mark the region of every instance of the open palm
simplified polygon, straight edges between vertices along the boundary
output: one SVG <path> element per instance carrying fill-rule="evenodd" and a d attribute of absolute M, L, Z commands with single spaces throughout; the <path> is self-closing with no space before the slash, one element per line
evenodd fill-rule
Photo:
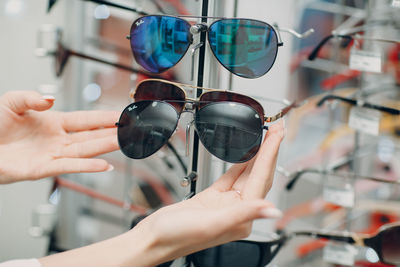
<path fill-rule="evenodd" d="M 265 139 L 256 156 L 248 162 L 234 165 L 212 185 L 192 198 L 160 209 L 146 218 L 135 227 L 138 232 L 145 233 L 146 238 L 151 239 L 152 235 L 156 235 L 157 245 L 165 248 L 163 254 L 168 255 L 156 264 L 189 254 L 199 250 L 246 237 L 250 234 L 253 220 L 260 218 L 269 218 L 279 216 L 279 211 L 273 208 L 272 204 L 264 200 L 265 196 L 272 186 L 277 157 L 280 144 L 284 135 L 284 128 L 282 122 L 270 127 Z"/>
<path fill-rule="evenodd" d="M 119 113 L 115 111 L 93 111 L 59 112 L 48 111 L 53 104 L 54 98 L 44 97 L 34 91 L 16 91 L 7 93 L 0 98 L 0 184 L 25 180 L 32 180 L 64 173 L 89 172 L 96 172 L 105 171 L 111 168 L 105 160 L 99 159 L 90 159 L 92 157 L 118 149 L 115 124 L 118 119 Z"/>

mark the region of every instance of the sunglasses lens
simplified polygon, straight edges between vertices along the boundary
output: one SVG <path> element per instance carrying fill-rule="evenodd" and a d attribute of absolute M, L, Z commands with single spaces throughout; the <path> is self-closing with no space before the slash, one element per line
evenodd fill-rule
<path fill-rule="evenodd" d="M 209 31 L 209 41 L 214 54 L 221 64 L 231 72 L 239 76 L 247 78 L 257 78 L 267 73 L 274 63 L 277 54 L 278 46 L 278 42 L 275 30 L 269 25 L 260 21 L 244 19 L 225 19 L 217 21 L 210 26 Z"/>
<path fill-rule="evenodd" d="M 231 242 L 226 244 L 204 250 L 193 254 L 193 262 L 195 266 L 220 267 L 226 267 L 259 266 L 258 262 L 259 263 L 261 255 L 261 248 L 256 244 L 244 242 Z"/>
<path fill-rule="evenodd" d="M 183 56 L 186 52 L 191 42 L 190 28 L 190 24 L 185 20 L 178 18 L 166 16 L 145 16 L 135 21 L 132 25 L 130 35 L 131 48 L 136 61 L 145 69 L 153 73 L 160 73 L 174 66 Z"/>
<path fill-rule="evenodd" d="M 212 154 L 222 160 L 233 163 L 244 162 L 250 160 L 257 152 L 261 143 L 262 135 L 262 121 L 256 111 L 248 105 L 232 102 L 218 102 L 208 104 L 196 112 L 195 125 L 200 139 L 207 150 Z"/>
<path fill-rule="evenodd" d="M 398 227 L 393 227 L 386 230 L 381 233 L 382 235 L 381 243 L 382 255 L 383 260 L 387 263 L 389 263 L 395 265 L 400 265 L 400 226 L 396 226 Z"/>
<path fill-rule="evenodd" d="M 128 105 L 122 113 L 118 125 L 118 141 L 122 152 L 128 157 L 136 159 L 140 159 L 148 157 L 157 151 L 168 142 L 168 140 L 176 129 L 178 121 L 178 114 L 174 108 L 174 107 L 165 102 L 155 101 L 140 101 Z"/>
<path fill-rule="evenodd" d="M 135 92 L 134 97 L 135 101 L 150 100 L 160 100 L 165 101 L 175 107 L 178 112 L 181 112 L 183 109 L 185 98 L 185 94 L 183 90 L 175 85 L 169 83 L 156 80 L 146 80 L 139 84 Z M 169 100 L 175 100 L 173 101 L 167 101 Z"/>

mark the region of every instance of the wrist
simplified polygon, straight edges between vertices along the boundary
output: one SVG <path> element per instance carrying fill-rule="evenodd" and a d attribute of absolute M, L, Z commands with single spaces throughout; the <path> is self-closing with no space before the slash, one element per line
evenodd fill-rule
<path fill-rule="evenodd" d="M 170 260 L 173 255 L 171 248 L 173 247 L 172 244 L 164 244 L 160 241 L 163 239 L 158 236 L 158 231 L 155 229 L 151 229 L 149 222 L 144 224 L 139 223 L 139 224 L 127 233 L 126 234 L 130 241 L 130 245 L 134 253 L 131 254 L 131 259 L 126 262 L 129 263 L 135 262 L 135 266 L 155 266 Z M 127 264 L 122 266 L 133 266 Z"/>

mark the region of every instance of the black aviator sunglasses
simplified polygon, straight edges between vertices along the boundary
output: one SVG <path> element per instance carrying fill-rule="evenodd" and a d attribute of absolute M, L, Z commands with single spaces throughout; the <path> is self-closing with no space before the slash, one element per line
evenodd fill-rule
<path fill-rule="evenodd" d="M 121 150 L 126 156 L 136 159 L 142 159 L 151 155 L 165 145 L 176 129 L 180 116 L 184 112 L 194 112 L 193 124 L 201 142 L 210 153 L 222 160 L 233 163 L 245 162 L 251 159 L 257 152 L 261 144 L 263 129 L 269 129 L 263 123 L 276 121 L 287 113 L 293 108 L 299 106 L 295 103 L 291 103 L 274 116 L 265 116 L 263 106 L 253 98 L 241 94 L 216 89 L 204 88 L 156 79 L 149 79 L 139 83 L 133 96 L 136 102 L 129 105 L 124 109 L 118 123 L 118 139 Z M 205 91 L 198 99 L 188 98 L 183 87 L 199 88 Z"/>

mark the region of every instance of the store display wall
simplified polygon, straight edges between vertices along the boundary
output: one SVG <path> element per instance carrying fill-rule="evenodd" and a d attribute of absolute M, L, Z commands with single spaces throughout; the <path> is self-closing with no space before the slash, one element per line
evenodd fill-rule
<path fill-rule="evenodd" d="M 127 35 L 132 35 L 132 29 L 145 23 L 138 13 L 160 14 L 160 8 L 168 14 L 186 14 L 201 15 L 202 1 L 187 0 L 181 1 L 117 1 L 122 5 L 138 8 L 139 13 L 78 0 L 60 0 L 46 13 L 48 1 L 38 1 L 36 6 L 29 1 L 3 0 L 0 4 L 0 30 L 6 37 L 0 46 L 0 72 L 4 74 L 0 81 L 0 93 L 10 90 L 34 90 L 57 97 L 55 109 L 67 111 L 81 109 L 87 110 L 108 109 L 130 112 L 139 105 L 137 101 L 165 101 L 148 92 L 136 97 L 134 89 L 146 78 L 172 80 L 190 85 L 174 84 L 186 91 L 186 99 L 196 98 L 196 89 L 190 86 L 199 84 L 199 70 L 204 64 L 204 76 L 201 82 L 203 87 L 224 89 L 252 97 L 264 107 L 265 116 L 285 115 L 287 134 L 280 151 L 274 183 L 267 199 L 285 212 L 281 220 L 257 220 L 248 240 L 273 241 L 284 245 L 269 266 L 332 266 L 336 264 L 351 266 L 373 266 L 378 256 L 371 248 L 355 247 L 339 242 L 335 243 L 295 236 L 319 236 L 310 232 L 295 233 L 299 230 L 321 230 L 321 237 L 327 230 L 373 234 L 383 225 L 399 221 L 399 128 L 399 25 L 400 9 L 393 0 L 347 1 L 320 1 L 208 0 L 208 15 L 254 19 L 301 33 L 314 29 L 300 39 L 282 30 L 278 39 L 282 42 L 272 67 L 265 75 L 254 79 L 247 79 L 231 73 L 220 63 L 207 42 L 203 65 L 198 47 L 192 58 L 192 44 L 180 61 L 166 72 L 143 74 L 140 62 L 140 54 L 155 37 L 142 44 L 135 61 Z M 115 167 L 112 173 L 64 175 L 53 180 L 0 186 L 0 261 L 16 258 L 37 257 L 90 244 L 126 232 L 145 213 L 191 196 L 207 187 L 232 164 L 211 155 L 201 143 L 208 140 L 200 138 L 199 150 L 193 148 L 193 126 L 189 135 L 186 131 L 191 119 L 190 114 L 182 114 L 170 143 L 154 150 L 151 156 L 136 156 L 128 148 L 101 156 Z M 53 24 L 54 43 L 46 43 L 55 51 L 59 41 L 68 50 L 73 51 L 63 72 L 56 77 L 54 55 L 37 56 L 43 24 Z M 337 28 L 346 30 L 377 21 L 386 21 L 364 30 L 362 36 L 334 37 L 323 46 L 315 59 L 307 58 L 319 42 Z M 369 52 L 369 56 L 349 65 L 351 55 L 356 53 L 351 47 Z M 382 62 L 382 70 L 378 72 L 361 66 L 379 58 Z M 98 198 L 77 192 L 76 186 L 82 186 L 98 194 Z M 36 215 L 40 204 L 51 205 L 41 209 L 54 215 Z M 278 112 L 292 103 L 295 108 L 286 115 Z M 193 156 L 198 156 L 197 173 L 193 173 Z M 121 129 L 130 118 L 126 116 L 116 124 Z M 344 235 L 332 239 L 354 243 Z M 46 224 L 50 224 L 49 231 L 37 234 Z M 295 176 L 297 180 L 290 189 L 286 186 Z M 173 266 L 181 266 L 182 260 L 174 262 Z M 136 144 L 127 138 L 127 146 Z M 277 235 L 277 229 L 289 235 Z M 376 112 L 370 116 L 366 113 L 371 109 Z M 180 34 L 189 32 L 179 27 Z M 199 34 L 195 36 L 194 44 L 198 43 Z M 77 54 L 89 55 L 92 59 Z M 169 82 L 160 82 L 161 87 Z M 326 101 L 320 102 L 327 95 Z"/>

